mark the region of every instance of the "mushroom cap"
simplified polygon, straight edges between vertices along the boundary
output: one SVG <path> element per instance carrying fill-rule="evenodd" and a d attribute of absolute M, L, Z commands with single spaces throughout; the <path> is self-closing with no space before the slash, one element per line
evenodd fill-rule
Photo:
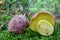
<path fill-rule="evenodd" d="M 29 21 L 28 21 L 27 17 L 26 17 L 23 15 L 16 15 L 18 16 L 14 16 L 10 21 L 8 24 L 8 29 L 10 32 L 19 33 L 24 33 L 25 32 L 25 28 L 29 25 Z"/>
<path fill-rule="evenodd" d="M 36 26 L 40 20 L 46 20 L 50 22 L 53 26 L 55 25 L 55 21 L 54 17 L 50 12 L 46 11 L 41 11 L 32 16 L 30 23 L 30 26 L 31 30 L 36 31 L 37 31 L 37 27 L 36 29 L 37 26 Z"/>

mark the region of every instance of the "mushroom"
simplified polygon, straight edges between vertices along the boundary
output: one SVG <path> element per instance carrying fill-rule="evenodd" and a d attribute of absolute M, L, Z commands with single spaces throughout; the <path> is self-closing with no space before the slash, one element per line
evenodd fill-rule
<path fill-rule="evenodd" d="M 52 34 L 54 30 L 55 21 L 54 17 L 50 12 L 46 11 L 43 11 L 43 10 L 35 14 L 31 17 L 30 25 L 30 29 L 33 31 L 35 31 L 42 35 L 47 36 L 48 36 Z"/>
<path fill-rule="evenodd" d="M 24 33 L 25 32 L 25 28 L 29 25 L 29 22 L 26 16 L 24 15 L 16 15 L 18 16 L 14 16 L 10 21 L 8 25 L 8 29 L 10 32 L 19 33 Z"/>

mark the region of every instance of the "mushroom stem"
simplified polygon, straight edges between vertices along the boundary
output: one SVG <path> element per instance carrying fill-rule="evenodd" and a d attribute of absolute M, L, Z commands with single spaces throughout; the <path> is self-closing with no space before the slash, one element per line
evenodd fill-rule
<path fill-rule="evenodd" d="M 51 23 L 46 20 L 40 20 L 37 25 L 37 30 L 40 34 L 45 35 L 47 36 L 52 34 L 54 29 L 54 28 Z"/>

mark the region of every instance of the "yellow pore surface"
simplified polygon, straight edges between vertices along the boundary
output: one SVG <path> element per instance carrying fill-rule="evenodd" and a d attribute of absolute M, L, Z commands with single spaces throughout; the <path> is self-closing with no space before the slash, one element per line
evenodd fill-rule
<path fill-rule="evenodd" d="M 30 24 L 30 26 L 31 30 L 36 31 L 37 31 L 37 28 L 36 28 L 39 21 L 42 20 L 46 20 L 50 22 L 54 27 L 55 23 L 55 20 L 53 16 L 48 13 L 41 12 L 39 13 L 38 14 L 34 19 L 31 19 Z"/>

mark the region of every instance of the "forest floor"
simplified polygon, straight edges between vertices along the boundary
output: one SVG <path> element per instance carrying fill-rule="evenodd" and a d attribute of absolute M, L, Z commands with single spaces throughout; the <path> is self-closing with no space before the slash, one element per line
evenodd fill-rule
<path fill-rule="evenodd" d="M 45 36 L 43 36 L 36 32 L 33 32 L 32 29 L 31 31 L 29 27 L 26 28 L 26 32 L 24 34 L 20 34 L 10 33 L 7 28 L 8 28 L 8 22 L 6 22 L 12 18 L 12 16 L 1 16 L 0 19 L 0 24 L 4 24 L 4 25 L 3 29 L 0 29 L 0 40 L 60 40 L 60 22 L 56 22 L 55 29 L 53 34 L 47 37 Z"/>

